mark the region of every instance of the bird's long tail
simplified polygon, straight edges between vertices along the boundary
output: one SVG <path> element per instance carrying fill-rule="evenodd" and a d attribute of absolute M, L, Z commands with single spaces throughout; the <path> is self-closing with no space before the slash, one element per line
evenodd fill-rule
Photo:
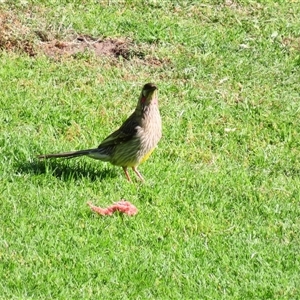
<path fill-rule="evenodd" d="M 89 155 L 96 151 L 98 149 L 89 149 L 85 150 L 81 150 L 77 151 L 67 152 L 52 154 L 38 155 L 39 160 L 40 159 L 57 158 L 72 158 L 80 156 Z"/>

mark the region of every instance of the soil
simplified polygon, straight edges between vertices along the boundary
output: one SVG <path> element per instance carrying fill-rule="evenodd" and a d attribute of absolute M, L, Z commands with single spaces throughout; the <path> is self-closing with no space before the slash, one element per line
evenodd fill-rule
<path fill-rule="evenodd" d="M 102 39 L 93 38 L 93 37 L 85 35 L 80 35 L 71 41 L 67 41 L 53 40 L 49 41 L 41 42 L 39 47 L 47 56 L 54 57 L 62 55 L 70 56 L 89 51 L 93 53 L 97 56 L 105 56 L 122 57 L 129 60 L 133 52 L 130 48 L 131 46 L 131 41 L 124 39 L 114 39 L 110 38 Z"/>
<path fill-rule="evenodd" d="M 160 66 L 170 61 L 159 59 L 150 55 L 146 55 L 147 50 L 145 46 L 141 47 L 133 43 L 133 41 L 127 38 L 100 38 L 82 34 L 74 34 L 74 32 L 65 33 L 63 38 L 55 38 L 55 33 L 52 33 L 40 30 L 33 31 L 21 23 L 14 14 L 0 12 L 0 50 L 15 52 L 24 53 L 32 57 L 43 54 L 49 57 L 57 59 L 63 57 L 75 57 L 80 54 L 91 53 L 98 57 L 104 56 L 114 58 L 122 58 L 126 60 L 137 59 L 139 62 L 154 66 Z"/>

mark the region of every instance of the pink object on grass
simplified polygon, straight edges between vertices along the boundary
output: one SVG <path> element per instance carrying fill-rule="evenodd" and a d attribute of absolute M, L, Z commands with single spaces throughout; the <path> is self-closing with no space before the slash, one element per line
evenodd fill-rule
<path fill-rule="evenodd" d="M 95 206 L 90 202 L 87 203 L 90 208 L 95 212 L 101 215 L 111 215 L 116 211 L 118 211 L 126 214 L 131 216 L 137 214 L 138 211 L 136 207 L 128 201 L 124 200 L 121 200 L 106 208 L 103 208 Z"/>

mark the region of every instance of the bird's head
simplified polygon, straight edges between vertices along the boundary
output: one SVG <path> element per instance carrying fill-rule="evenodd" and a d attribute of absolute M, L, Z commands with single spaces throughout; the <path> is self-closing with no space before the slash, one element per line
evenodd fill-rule
<path fill-rule="evenodd" d="M 141 94 L 139 98 L 139 106 L 143 108 L 144 108 L 152 104 L 157 105 L 158 103 L 158 90 L 156 86 L 152 83 L 148 83 L 143 86 L 143 88 Z"/>

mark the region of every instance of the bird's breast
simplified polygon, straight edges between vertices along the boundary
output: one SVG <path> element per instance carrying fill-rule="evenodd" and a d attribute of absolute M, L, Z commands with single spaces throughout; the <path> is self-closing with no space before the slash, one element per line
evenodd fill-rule
<path fill-rule="evenodd" d="M 140 127 L 138 131 L 140 142 L 140 152 L 139 150 L 140 158 L 140 162 L 143 162 L 148 159 L 151 154 L 157 145 L 162 135 L 162 130 L 161 119 L 158 108 L 155 106 L 145 114 Z"/>

